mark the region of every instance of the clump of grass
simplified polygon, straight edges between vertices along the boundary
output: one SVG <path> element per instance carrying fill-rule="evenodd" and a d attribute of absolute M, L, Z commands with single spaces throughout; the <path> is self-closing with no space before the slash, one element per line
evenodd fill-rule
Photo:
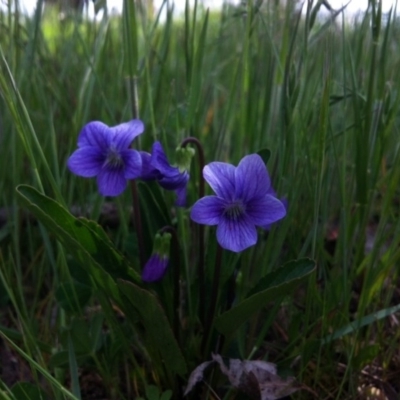
<path fill-rule="evenodd" d="M 206 159 L 236 163 L 245 155 L 267 147 L 272 153 L 268 165 L 278 195 L 288 197 L 288 217 L 266 235 L 265 244 L 243 254 L 238 297 L 278 266 L 294 258 L 310 257 L 317 261 L 317 271 L 303 288 L 277 305 L 270 305 L 239 330 L 228 356 L 268 359 L 295 376 L 307 390 L 291 395 L 295 398 L 355 398 L 364 385 L 400 392 L 393 374 L 400 369 L 398 349 L 398 273 L 400 228 L 398 215 L 399 193 L 399 83 L 397 78 L 399 21 L 394 12 L 384 15 L 379 2 L 371 2 L 369 8 L 351 25 L 340 12 L 332 15 L 330 20 L 318 19 L 320 4 L 310 3 L 302 14 L 293 4 L 261 6 L 252 2 L 236 7 L 225 5 L 220 12 L 211 12 L 197 6 L 178 20 L 165 2 L 166 21 L 144 13 L 126 0 L 122 16 L 106 16 L 99 21 L 71 17 L 56 24 L 45 13 L 27 17 L 14 8 L 0 14 L 0 179 L 1 207 L 7 217 L 0 231 L 0 278 L 5 294 L 0 297 L 2 347 L 17 356 L 29 375 L 6 382 L 2 372 L 1 394 L 10 398 L 18 398 L 10 388 L 18 379 L 34 382 L 54 398 L 88 398 L 82 376 L 100 376 L 106 395 L 119 400 L 144 394 L 150 383 L 163 391 L 178 388 L 162 385 L 171 378 L 142 367 L 151 364 L 149 353 L 119 309 L 113 309 L 101 293 L 91 293 L 88 306 L 63 310 L 55 293 L 62 284 L 76 277 L 69 253 L 41 225 L 27 215 L 16 200 L 15 187 L 22 183 L 31 184 L 69 209 L 85 210 L 85 215 L 97 221 L 104 214 L 104 200 L 97 196 L 94 182 L 73 177 L 66 169 L 66 160 L 74 148 L 80 128 L 89 120 L 101 120 L 113 126 L 138 114 L 147 126 L 139 147 L 148 151 L 154 139 L 162 139 L 169 154 L 186 136 L 194 136 L 204 144 Z M 107 234 L 122 252 L 136 258 L 128 215 L 131 194 L 126 193 L 115 201 L 120 217 L 116 228 L 107 228 Z M 190 205 L 196 199 L 194 183 L 188 196 Z M 195 354 L 190 368 L 206 355 Z M 176 217 L 187 223 L 187 213 Z M 191 343 L 187 348 L 188 354 L 196 347 Z"/>

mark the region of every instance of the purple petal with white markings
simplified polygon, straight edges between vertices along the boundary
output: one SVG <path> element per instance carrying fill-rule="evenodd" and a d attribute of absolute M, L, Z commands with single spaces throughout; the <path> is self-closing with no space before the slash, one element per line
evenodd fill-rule
<path fill-rule="evenodd" d="M 215 225 L 219 224 L 223 215 L 225 208 L 226 204 L 224 200 L 216 196 L 205 196 L 197 201 L 192 207 L 190 216 L 192 220 L 200 224 L 211 225 Z"/>
<path fill-rule="evenodd" d="M 261 199 L 254 199 L 250 201 L 246 204 L 246 214 L 253 224 L 257 226 L 262 226 L 273 223 L 283 218 L 286 214 L 286 210 L 283 203 L 275 197 L 268 195 Z"/>
<path fill-rule="evenodd" d="M 142 121 L 134 119 L 128 122 L 120 124 L 114 127 L 110 128 L 110 130 L 112 133 L 112 140 L 118 150 L 121 150 L 129 148 L 134 139 L 141 134 L 144 130 L 144 125 Z"/>
<path fill-rule="evenodd" d="M 235 179 L 236 197 L 246 201 L 255 198 L 259 198 L 263 197 L 267 194 L 271 184 L 267 169 L 261 157 L 256 154 L 252 154 L 245 157 L 241 160 L 235 172 Z"/>
<path fill-rule="evenodd" d="M 125 189 L 127 185 L 127 181 L 124 175 L 124 170 L 117 170 L 117 171 L 104 168 L 97 176 L 97 181 L 100 194 L 104 196 L 117 196 L 121 194 Z"/>
<path fill-rule="evenodd" d="M 124 177 L 127 179 L 133 179 L 137 178 L 141 175 L 142 171 L 142 159 L 138 151 L 129 149 L 119 152 L 122 158 L 124 163 Z"/>
<path fill-rule="evenodd" d="M 224 217 L 219 223 L 217 229 L 217 240 L 222 248 L 235 252 L 239 252 L 244 250 L 251 246 L 255 245 L 257 241 L 257 231 L 254 224 L 245 217 L 235 220 Z"/>
<path fill-rule="evenodd" d="M 235 193 L 235 167 L 229 164 L 221 162 L 212 162 L 204 167 L 203 172 L 203 177 L 208 183 L 217 195 L 227 200 L 232 199 Z"/>
<path fill-rule="evenodd" d="M 82 129 L 79 135 L 78 140 L 78 147 L 91 146 L 99 149 L 100 150 L 106 151 L 110 145 L 112 138 L 112 133 L 110 128 L 105 124 L 99 121 L 94 121 L 85 125 Z"/>
<path fill-rule="evenodd" d="M 79 176 L 89 178 L 94 177 L 100 172 L 105 160 L 104 154 L 98 149 L 94 147 L 83 147 L 78 149 L 70 156 L 68 160 L 67 165 L 71 172 Z"/>

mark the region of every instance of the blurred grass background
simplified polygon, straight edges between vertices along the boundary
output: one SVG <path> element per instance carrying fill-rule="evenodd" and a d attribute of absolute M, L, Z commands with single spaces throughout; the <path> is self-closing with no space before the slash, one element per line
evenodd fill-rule
<path fill-rule="evenodd" d="M 392 374 L 400 369 L 398 342 L 399 337 L 397 305 L 400 301 L 398 286 L 399 260 L 399 110 L 400 22 L 394 11 L 383 15 L 379 1 L 371 1 L 367 10 L 350 24 L 340 11 L 320 19 L 322 2 L 308 2 L 301 13 L 296 2 L 248 2 L 237 7 L 225 5 L 221 11 L 209 12 L 199 5 L 177 18 L 165 2 L 166 18 L 162 23 L 157 14 L 126 0 L 122 16 L 106 15 L 96 21 L 71 13 L 61 17 L 56 9 L 47 7 L 30 18 L 20 12 L 16 3 L 0 13 L 0 204 L 4 218 L 0 232 L 1 313 L 10 326 L 0 325 L 4 336 L 11 329 L 19 346 L 44 369 L 56 376 L 58 383 L 49 383 L 56 398 L 67 398 L 61 387 L 68 384 L 62 369 L 48 366 L 48 359 L 60 343 L 52 335 L 69 324 L 69 319 L 51 317 L 55 306 L 54 291 L 60 281 L 69 277 L 66 253 L 46 232 L 27 219 L 16 200 L 15 187 L 21 183 L 32 184 L 70 208 L 91 206 L 90 217 L 98 219 L 104 199 L 98 198 L 94 181 L 76 178 L 66 170 L 66 160 L 76 146 L 76 138 L 83 124 L 98 119 L 112 126 L 133 117 L 132 81 L 137 82 L 140 118 L 147 124 L 140 141 L 140 148 L 148 151 L 155 138 L 162 140 L 170 154 L 183 138 L 194 135 L 204 143 L 207 161 L 227 161 L 235 164 L 245 155 L 266 147 L 271 150 L 269 168 L 276 191 L 289 202 L 288 217 L 270 232 L 264 248 L 245 253 L 242 270 L 247 282 L 254 282 L 281 263 L 304 255 L 316 259 L 318 266 L 317 278 L 284 307 L 254 321 L 252 330 L 244 332 L 240 357 L 246 358 L 251 354 L 270 358 L 283 368 L 295 370 L 297 379 L 311 391 L 299 391 L 293 398 L 316 398 L 355 399 L 366 374 L 377 373 L 383 382 L 391 382 Z M 123 349 L 94 355 L 94 368 L 106 384 L 110 398 L 133 398 L 140 390 L 140 380 L 152 383 L 151 375 L 138 369 L 119 376 L 126 360 Z M 128 231 L 128 221 L 122 221 L 112 237 L 122 250 Z M 129 203 L 129 192 L 115 200 L 120 211 Z M 3 396 L 13 396 L 6 384 L 2 383 Z M 193 182 L 189 205 L 196 200 Z M 40 343 L 47 343 L 51 349 L 44 349 Z M 79 397 L 76 385 L 73 396 Z"/>

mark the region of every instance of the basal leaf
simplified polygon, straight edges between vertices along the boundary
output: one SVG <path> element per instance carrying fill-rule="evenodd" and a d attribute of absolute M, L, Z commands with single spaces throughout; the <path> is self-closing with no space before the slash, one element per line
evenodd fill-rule
<path fill-rule="evenodd" d="M 222 333 L 227 336 L 231 334 L 256 313 L 262 309 L 269 302 L 290 294 L 300 283 L 304 281 L 315 268 L 315 262 L 309 259 L 299 259 L 301 260 L 292 261 L 286 264 L 277 270 L 270 273 L 263 278 L 250 293 L 248 297 L 230 310 L 224 313 L 217 318 L 215 324 L 217 329 Z"/>
<path fill-rule="evenodd" d="M 165 366 L 170 372 L 182 375 L 187 371 L 186 363 L 178 344 L 174 336 L 168 320 L 163 309 L 154 295 L 150 292 L 130 282 L 119 280 L 118 286 L 122 294 L 127 298 L 123 304 L 123 308 L 128 308 L 132 307 L 136 310 L 140 317 L 140 322 L 144 329 L 144 333 L 143 337 L 148 343 L 148 349 L 157 352 L 160 358 L 163 362 Z"/>
<path fill-rule="evenodd" d="M 312 259 L 304 258 L 302 259 L 294 260 L 287 263 L 282 267 L 268 274 L 259 280 L 256 286 L 253 287 L 249 292 L 246 297 L 248 298 L 255 294 L 263 291 L 280 285 L 299 278 L 313 271 L 315 267 L 315 263 Z"/>
<path fill-rule="evenodd" d="M 118 300 L 118 293 L 113 279 L 120 278 L 131 279 L 139 282 L 139 277 L 129 265 L 126 259 L 116 251 L 111 242 L 105 239 L 104 233 L 101 227 L 95 223 L 82 218 L 76 218 L 57 202 L 42 194 L 32 187 L 25 185 L 21 185 L 17 187 L 17 192 L 22 203 L 48 230 L 52 232 L 68 251 L 89 274 L 98 287 L 105 290 L 108 294 L 113 296 Z"/>

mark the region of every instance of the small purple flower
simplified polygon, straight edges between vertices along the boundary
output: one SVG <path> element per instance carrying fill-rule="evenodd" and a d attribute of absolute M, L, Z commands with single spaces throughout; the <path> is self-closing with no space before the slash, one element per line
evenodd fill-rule
<path fill-rule="evenodd" d="M 237 167 L 223 162 L 213 162 L 205 166 L 203 170 L 204 177 L 216 194 L 216 196 L 206 196 L 197 201 L 193 206 L 191 212 L 191 219 L 199 224 L 212 225 L 217 225 L 217 240 L 221 247 L 234 252 L 239 252 L 257 243 L 257 226 L 262 227 L 280 220 L 287 214 L 282 202 L 268 192 L 271 185 L 267 169 L 261 157 L 254 153 L 243 158 Z"/>
<path fill-rule="evenodd" d="M 157 180 L 161 187 L 167 190 L 175 191 L 177 197 L 176 206 L 185 206 L 186 200 L 186 194 L 187 184 L 189 180 L 189 174 L 187 170 L 182 168 L 182 169 L 170 165 L 167 159 L 166 155 L 160 142 L 156 141 L 152 147 L 152 153 L 140 152 L 142 159 L 143 170 L 142 171 L 141 179 L 146 180 Z"/>
<path fill-rule="evenodd" d="M 154 282 L 162 279 L 166 272 L 169 261 L 170 244 L 171 240 L 171 233 L 165 232 L 161 234 L 160 233 L 156 234 L 153 246 L 153 252 L 151 256 L 145 265 L 142 271 L 142 280 L 145 282 Z"/>
<path fill-rule="evenodd" d="M 98 121 L 91 122 L 85 125 L 81 131 L 78 138 L 78 149 L 69 157 L 67 165 L 71 172 L 79 176 L 87 178 L 97 177 L 97 182 L 100 194 L 104 196 L 117 196 L 125 190 L 128 180 L 138 178 L 142 171 L 142 160 L 138 151 L 131 149 L 130 146 L 133 140 L 144 131 L 144 126 L 142 121 L 138 120 L 132 120 L 126 123 L 123 123 L 114 127 L 110 127 L 103 123 Z"/>
<path fill-rule="evenodd" d="M 153 253 L 153 255 L 149 259 L 145 265 L 142 272 L 142 280 L 149 283 L 157 281 L 162 279 L 167 269 L 168 261 L 169 263 L 169 258 L 165 256 L 161 256 L 161 255 L 157 253 Z"/>

